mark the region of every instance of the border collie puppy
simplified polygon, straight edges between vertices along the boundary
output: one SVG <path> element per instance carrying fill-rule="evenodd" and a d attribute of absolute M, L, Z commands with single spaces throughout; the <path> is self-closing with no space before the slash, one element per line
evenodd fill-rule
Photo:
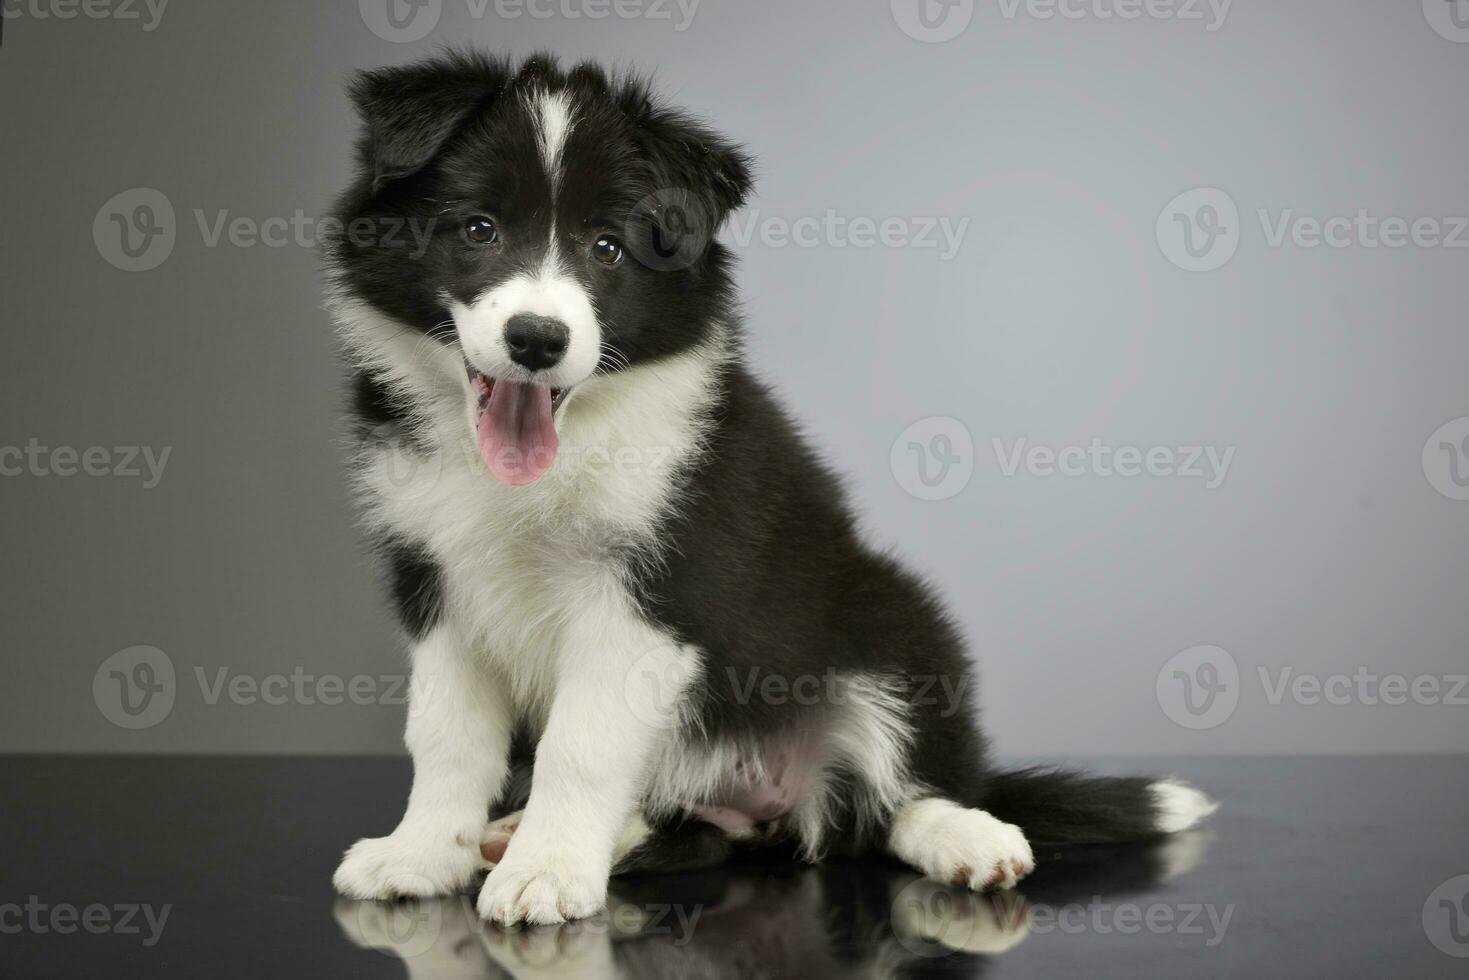
<path fill-rule="evenodd" d="M 793 845 L 808 859 L 833 850 L 886 851 L 939 882 L 977 889 L 1012 886 L 1034 866 L 1031 844 L 1134 840 L 1188 828 L 1214 808 L 1203 794 L 1173 781 L 991 770 L 973 718 L 970 667 L 957 629 L 925 583 L 861 539 L 839 484 L 774 397 L 745 367 L 730 256 L 713 233 L 751 191 L 750 159 L 717 133 L 652 98 L 645 82 L 538 56 L 518 65 L 469 53 L 360 75 L 351 93 L 363 121 L 358 177 L 336 207 L 340 233 L 328 244 L 329 302 L 353 368 L 360 449 L 353 470 L 369 528 L 389 566 L 399 614 L 413 646 L 407 738 L 415 773 L 405 815 L 393 833 L 351 846 L 334 876 L 341 893 L 361 899 L 456 893 L 490 868 L 477 900 L 480 914 L 503 924 L 560 922 L 597 913 L 614 871 L 687 868 L 721 861 L 733 846 Z"/>

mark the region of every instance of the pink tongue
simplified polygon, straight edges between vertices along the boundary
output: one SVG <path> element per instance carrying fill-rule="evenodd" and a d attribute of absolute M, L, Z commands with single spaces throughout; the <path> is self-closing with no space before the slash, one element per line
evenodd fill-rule
<path fill-rule="evenodd" d="M 477 428 L 478 448 L 485 463 L 495 478 L 508 485 L 523 486 L 535 482 L 552 467 L 559 445 L 552 415 L 552 402 L 550 388 L 500 380 L 492 383 L 488 401 L 480 404 Z M 485 381 L 480 378 L 481 396 Z"/>

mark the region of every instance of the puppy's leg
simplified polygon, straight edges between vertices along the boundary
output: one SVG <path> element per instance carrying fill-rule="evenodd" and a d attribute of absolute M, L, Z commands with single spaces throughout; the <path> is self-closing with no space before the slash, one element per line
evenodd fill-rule
<path fill-rule="evenodd" d="M 670 826 L 652 827 L 636 811 L 625 826 L 614 849 L 612 875 L 671 873 L 704 869 L 724 863 L 733 851 L 730 839 L 715 826 L 696 820 L 683 821 Z M 491 823 L 484 833 L 480 848 L 482 857 L 493 866 L 502 860 L 510 842 L 524 815 L 524 811 L 517 811 Z"/>
<path fill-rule="evenodd" d="M 449 628 L 441 624 L 428 633 L 413 651 L 413 671 L 405 742 L 413 758 L 414 778 L 407 809 L 398 827 L 388 837 L 360 840 L 347 851 L 333 882 L 340 893 L 358 899 L 451 894 L 464 888 L 485 865 L 479 850 L 490 800 L 498 791 L 506 775 L 511 716 L 505 699 Z"/>
<path fill-rule="evenodd" d="M 980 890 L 991 887 L 1010 888 L 1035 867 L 1030 845 L 1019 828 L 1001 821 L 983 810 L 966 808 L 945 799 L 927 798 L 905 804 L 896 812 L 889 838 L 889 847 L 896 856 L 937 882 Z"/>
<path fill-rule="evenodd" d="M 508 925 L 518 923 L 551 924 L 595 914 L 605 905 L 607 883 L 620 839 L 642 793 L 651 754 L 673 726 L 676 706 L 692 673 L 694 652 L 680 647 L 645 622 L 613 584 L 568 629 L 551 710 L 538 747 L 530 797 L 522 819 L 501 859 L 486 881 L 477 904 L 481 916 Z M 643 687 L 650 679 L 655 689 L 650 699 Z"/>

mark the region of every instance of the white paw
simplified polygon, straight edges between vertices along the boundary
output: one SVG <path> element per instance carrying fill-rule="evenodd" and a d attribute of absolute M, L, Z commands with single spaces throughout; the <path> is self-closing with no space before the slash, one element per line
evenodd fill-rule
<path fill-rule="evenodd" d="M 1177 833 L 1191 828 L 1218 809 L 1218 804 L 1197 789 L 1175 780 L 1164 780 L 1152 784 L 1149 788 L 1157 808 L 1157 829 L 1164 834 Z"/>
<path fill-rule="evenodd" d="M 486 865 L 479 852 L 479 832 L 471 838 L 451 832 L 406 831 L 401 829 L 387 837 L 358 840 L 345 854 L 333 878 L 334 887 L 341 895 L 362 900 L 375 900 L 399 897 L 427 897 L 454 894 L 463 890 Z"/>
<path fill-rule="evenodd" d="M 944 884 L 965 886 L 973 890 L 992 888 L 1012 889 L 1020 879 L 1034 869 L 1034 859 L 1030 845 L 1019 828 L 1001 821 L 982 810 L 963 808 L 947 800 L 927 799 L 903 806 L 895 819 L 891 842 L 893 852 L 933 880 Z"/>
<path fill-rule="evenodd" d="M 538 854 L 533 849 L 509 854 L 492 870 L 479 895 L 477 909 L 481 917 L 505 926 L 521 924 L 550 925 L 593 916 L 605 906 L 608 874 L 587 869 L 596 865 L 584 857 L 570 852 L 542 851 Z"/>

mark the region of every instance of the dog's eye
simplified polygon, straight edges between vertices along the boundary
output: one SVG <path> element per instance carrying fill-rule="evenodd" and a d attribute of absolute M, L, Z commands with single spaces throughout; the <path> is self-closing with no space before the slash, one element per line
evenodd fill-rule
<path fill-rule="evenodd" d="M 595 241 L 592 246 L 593 257 L 603 264 L 610 266 L 616 265 L 622 260 L 624 251 L 621 242 L 615 237 L 608 235 L 601 235 Z"/>
<path fill-rule="evenodd" d="M 476 215 L 467 219 L 465 225 L 465 235 L 470 242 L 480 245 L 487 245 L 492 244 L 498 239 L 498 231 L 493 221 L 484 215 Z"/>

